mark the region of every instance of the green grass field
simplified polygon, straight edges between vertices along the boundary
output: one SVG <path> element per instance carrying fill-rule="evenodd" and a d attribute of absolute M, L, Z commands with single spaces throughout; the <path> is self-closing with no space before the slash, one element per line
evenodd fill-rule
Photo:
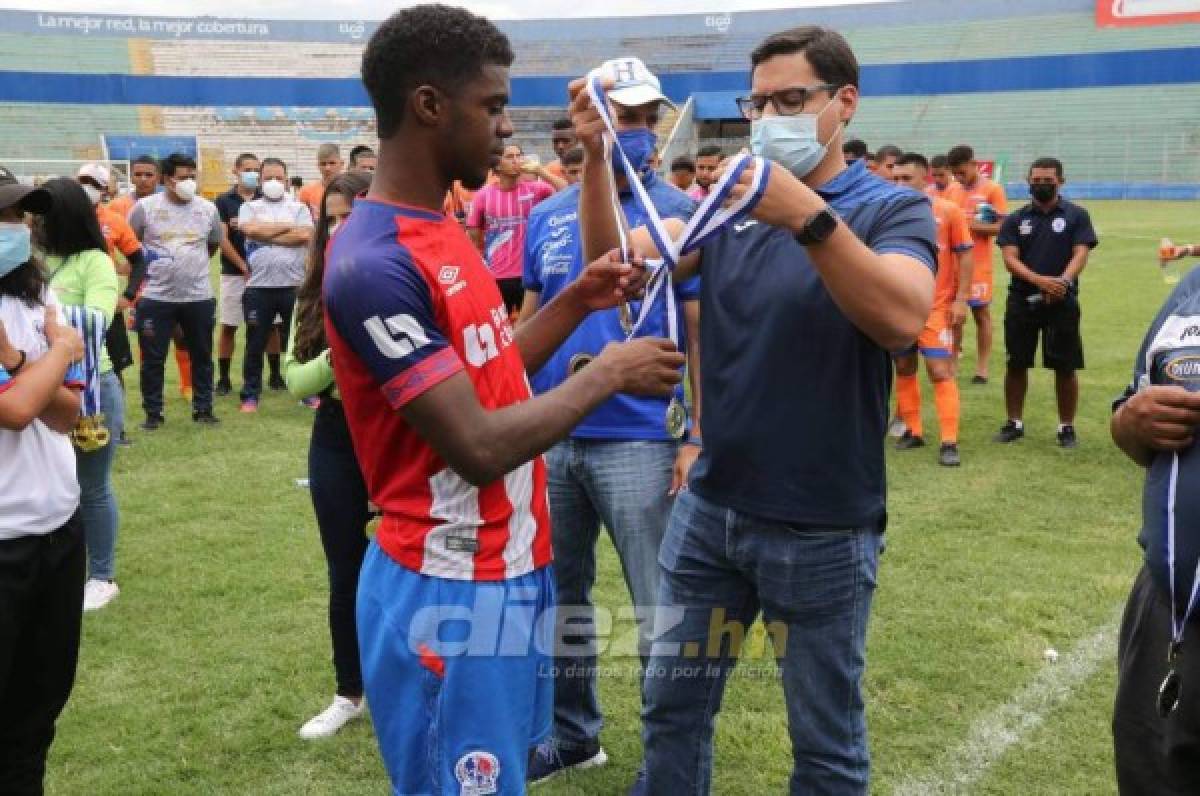
<path fill-rule="evenodd" d="M 1090 206 L 1101 241 L 1083 278 L 1084 336 L 1088 367 L 1083 373 L 1078 451 L 1056 448 L 1051 374 L 1037 371 L 1031 379 L 1026 440 L 1009 447 L 989 442 L 1002 420 L 1000 317 L 990 385 L 963 385 L 962 469 L 949 471 L 936 466 L 936 447 L 889 456 L 890 523 L 871 629 L 866 685 L 876 793 L 1099 794 L 1114 792 L 1109 730 L 1115 651 L 1105 635 L 1096 666 L 1082 666 L 1067 695 L 1018 703 L 1013 735 L 976 732 L 1025 688 L 1069 669 L 1076 647 L 1112 626 L 1137 568 L 1140 472 L 1113 447 L 1107 433 L 1108 403 L 1125 385 L 1143 330 L 1167 292 L 1154 264 L 1158 237 L 1185 240 L 1197 238 L 1194 204 L 1094 203 Z M 218 400 L 219 429 L 199 429 L 170 383 L 166 428 L 150 436 L 135 429 L 141 417 L 135 371 L 129 389 L 132 447 L 119 452 L 116 485 L 123 517 L 118 552 L 119 599 L 100 613 L 86 616 L 78 678 L 51 755 L 47 791 L 54 794 L 383 794 L 388 789 L 369 723 L 359 722 L 328 742 L 304 743 L 295 734 L 301 723 L 328 703 L 333 689 L 327 626 L 325 566 L 307 493 L 293 482 L 304 475 L 311 413 L 283 394 L 267 394 L 257 417 L 239 415 L 234 397 Z M 786 789 L 790 758 L 780 687 L 757 661 L 732 680 L 718 728 L 714 791 L 721 794 L 780 793 Z M 545 795 L 624 793 L 640 761 L 636 681 L 614 674 L 600 683 L 608 722 L 602 738 L 612 763 L 537 788 Z M 606 540 L 601 549 L 597 602 L 616 608 L 628 602 L 615 557 Z M 924 387 L 928 435 L 936 432 L 930 389 Z M 962 371 L 970 375 L 975 342 L 971 335 Z M 1062 653 L 1058 665 L 1043 662 L 1047 646 Z M 938 786 L 966 770 L 970 781 Z"/>

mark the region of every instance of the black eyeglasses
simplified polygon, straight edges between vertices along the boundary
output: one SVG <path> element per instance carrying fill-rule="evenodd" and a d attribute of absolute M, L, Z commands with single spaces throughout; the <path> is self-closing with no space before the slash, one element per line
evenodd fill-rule
<path fill-rule="evenodd" d="M 802 113 L 810 98 L 819 91 L 835 92 L 841 87 L 837 84 L 821 83 L 812 85 L 788 88 L 766 94 L 754 94 L 736 99 L 737 105 L 744 118 L 751 121 L 760 119 L 768 102 L 772 103 L 777 114 L 781 116 L 792 116 Z"/>

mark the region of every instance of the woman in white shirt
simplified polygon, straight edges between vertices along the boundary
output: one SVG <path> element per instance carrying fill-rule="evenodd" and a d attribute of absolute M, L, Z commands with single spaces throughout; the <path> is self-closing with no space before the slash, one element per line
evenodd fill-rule
<path fill-rule="evenodd" d="M 23 214 L 46 212 L 51 202 L 48 193 L 19 184 L 7 169 L 0 168 L 0 791 L 39 794 L 55 723 L 71 692 L 78 655 L 85 560 L 74 455 L 66 433 L 75 426 L 80 409 L 78 360 L 84 355 L 80 334 L 58 321 L 57 305 L 38 262 L 31 257 L 30 233 Z"/>

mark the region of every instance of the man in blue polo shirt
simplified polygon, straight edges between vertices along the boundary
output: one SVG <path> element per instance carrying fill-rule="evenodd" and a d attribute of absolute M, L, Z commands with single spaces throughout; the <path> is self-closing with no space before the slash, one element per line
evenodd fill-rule
<path fill-rule="evenodd" d="M 555 721 L 553 737 L 539 747 L 528 774 L 531 782 L 542 781 L 564 770 L 602 765 L 608 758 L 598 742 L 603 719 L 597 695 L 595 654 L 578 654 L 583 647 L 594 642 L 594 618 L 590 595 L 596 573 L 595 546 L 602 523 L 613 540 L 639 620 L 639 650 L 644 664 L 650 650 L 651 610 L 658 588 L 658 552 L 675 495 L 698 454 L 699 425 L 692 426 L 692 439 L 681 446 L 666 429 L 667 400 L 618 395 L 601 405 L 563 441 L 547 452 L 549 498 L 558 601 L 565 608 L 570 635 L 565 639 L 574 649 L 556 658 Z M 621 81 L 610 92 L 619 138 L 660 217 L 686 220 L 695 208 L 691 199 L 656 176 L 649 165 L 661 103 L 668 102 L 657 80 L 637 58 L 608 61 L 602 68 Z M 530 217 L 526 239 L 523 320 L 571 284 L 584 268 L 578 218 L 579 185 L 573 185 L 538 205 Z M 554 389 L 609 343 L 626 339 L 617 309 L 588 317 L 531 380 L 536 394 Z M 695 407 L 699 405 L 700 388 L 696 385 L 699 278 L 672 287 L 686 330 L 676 329 L 676 336 L 687 338 Z M 638 334 L 669 338 L 663 293 L 657 300 Z M 617 184 L 622 206 L 632 226 L 646 223 L 622 169 Z"/>
<path fill-rule="evenodd" d="M 1087 211 L 1058 195 L 1064 180 L 1062 162 L 1045 156 L 1034 161 L 1027 175 L 1032 202 L 1006 217 L 995 242 L 1000 246 L 1006 268 L 1012 274 L 1004 321 L 1006 353 L 1005 394 L 1007 421 L 993 439 L 1004 444 L 1024 437 L 1023 410 L 1028 384 L 1028 371 L 1033 365 L 1039 334 L 1042 338 L 1043 367 L 1054 370 L 1059 424 L 1056 438 L 1061 448 L 1077 447 L 1074 419 L 1080 393 L 1076 371 L 1084 366 L 1077 279 L 1086 265 L 1090 251 L 1098 242 Z"/>
<path fill-rule="evenodd" d="M 766 191 L 749 219 L 727 226 L 699 250 L 680 259 L 679 278 L 701 271 L 701 343 L 705 437 L 688 489 L 677 498 L 660 553 L 659 622 L 644 686 L 643 735 L 646 772 L 635 793 L 704 794 L 710 790 L 713 730 L 725 683 L 746 632 L 761 611 L 768 624 L 780 665 L 793 751 L 792 794 L 866 794 L 869 766 L 861 678 L 864 668 L 867 624 L 886 516 L 883 449 L 891 375 L 889 353 L 915 341 L 932 305 L 936 257 L 935 226 L 926 197 L 877 179 L 860 162 L 846 167 L 838 140 L 858 105 L 858 65 L 844 37 L 825 28 L 803 27 L 770 36 L 752 54 L 752 93 L 738 102 L 752 126 L 752 149 L 772 162 Z M 614 246 L 616 222 L 605 192 L 598 115 L 577 80 L 572 86 L 576 130 L 587 153 L 580 207 L 586 254 Z M 654 244 L 644 229 L 636 229 L 635 246 L 653 257 Z M 752 168 L 732 187 L 734 200 L 750 189 Z"/>

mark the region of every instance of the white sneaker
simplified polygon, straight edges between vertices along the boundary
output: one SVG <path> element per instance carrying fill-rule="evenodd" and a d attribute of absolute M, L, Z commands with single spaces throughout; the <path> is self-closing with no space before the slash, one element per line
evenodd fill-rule
<path fill-rule="evenodd" d="M 86 583 L 84 588 L 83 611 L 94 611 L 104 607 L 119 595 L 119 589 L 115 582 L 97 579 L 89 579 Z"/>
<path fill-rule="evenodd" d="M 890 422 L 888 430 L 888 437 L 897 438 L 903 437 L 908 428 L 902 419 L 898 416 L 894 416 Z"/>
<path fill-rule="evenodd" d="M 322 712 L 308 721 L 299 731 L 299 736 L 304 739 L 311 740 L 330 737 L 339 731 L 347 722 L 361 717 L 365 711 L 365 700 L 356 705 L 350 699 L 337 695 L 330 706 Z"/>

